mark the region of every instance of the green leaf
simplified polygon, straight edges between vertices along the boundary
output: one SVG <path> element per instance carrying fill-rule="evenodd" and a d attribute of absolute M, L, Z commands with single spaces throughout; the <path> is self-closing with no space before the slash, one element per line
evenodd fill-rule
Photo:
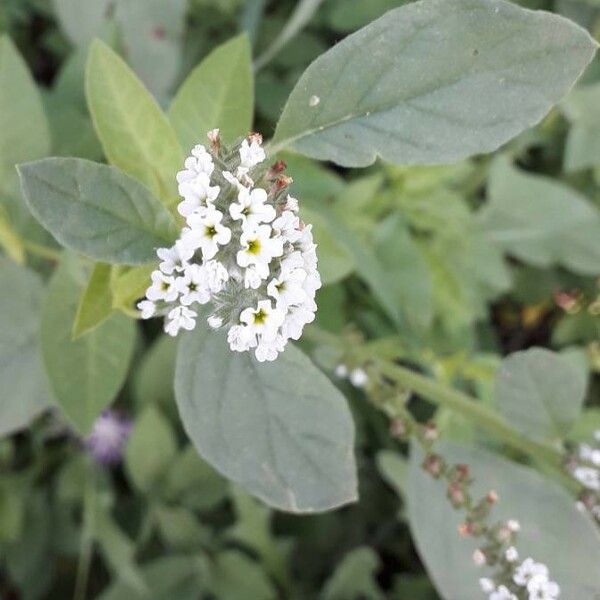
<path fill-rule="evenodd" d="M 0 246 L 10 258 L 21 265 L 25 263 L 25 249 L 20 235 L 15 231 L 10 222 L 8 212 L 0 203 Z"/>
<path fill-rule="evenodd" d="M 518 536 L 518 551 L 523 558 L 531 556 L 535 560 L 547 565 L 552 577 L 561 587 L 561 598 L 591 598 L 600 588 L 600 535 L 590 517 L 577 509 L 573 497 L 560 486 L 531 469 L 515 464 L 483 450 L 442 443 L 436 450 L 450 462 L 468 464 L 474 479 L 473 494 L 480 498 L 492 489 L 498 492 L 500 500 L 493 508 L 494 520 L 517 519 L 522 526 Z M 443 481 L 435 480 L 421 469 L 422 452 L 412 447 L 408 507 L 412 533 L 419 553 L 441 597 L 447 600 L 481 600 L 482 594 L 477 581 L 493 572 L 475 566 L 471 557 L 478 541 L 460 537 L 456 530 L 464 516 L 463 512 L 454 510 L 446 497 L 446 488 Z"/>
<path fill-rule="evenodd" d="M 380 262 L 387 273 L 385 285 L 389 287 L 391 294 L 395 295 L 397 304 L 402 312 L 405 321 L 413 331 L 423 331 L 430 326 L 433 316 L 433 296 L 432 283 L 427 264 L 412 236 L 401 215 L 397 213 L 387 218 L 378 225 L 374 238 L 375 251 Z"/>
<path fill-rule="evenodd" d="M 186 33 L 184 29 L 188 7 L 188 0 L 134 0 L 121 0 L 116 3 L 115 18 L 127 49 L 127 59 L 132 68 L 148 88 L 161 102 L 170 96 L 171 88 L 181 69 L 182 42 Z"/>
<path fill-rule="evenodd" d="M 226 498 L 229 487 L 228 483 L 210 466 L 200 458 L 191 444 L 190 444 L 176 457 L 166 474 L 164 485 L 161 489 L 162 496 L 170 502 L 179 504 L 195 510 L 204 511 L 212 509 Z"/>
<path fill-rule="evenodd" d="M 285 107 L 274 136 L 274 150 L 286 147 L 314 158 L 333 161 L 340 165 L 357 167 L 370 165 L 379 154 L 384 160 L 401 164 L 429 164 L 454 162 L 474 154 L 492 151 L 525 129 L 535 124 L 567 93 L 594 55 L 596 44 L 584 29 L 557 15 L 528 11 L 502 0 L 422 0 L 393 10 L 347 38 L 314 61 L 297 83 Z"/>
<path fill-rule="evenodd" d="M 375 572 L 380 568 L 380 560 L 376 553 L 369 547 L 360 547 L 353 550 L 346 555 L 326 583 L 321 598 L 325 600 L 382 600 L 384 597 L 375 579 Z"/>
<path fill-rule="evenodd" d="M 344 398 L 319 370 L 297 349 L 290 344 L 279 358 L 271 363 L 259 363 L 248 353 L 235 353 L 230 350 L 223 336 L 215 332 L 203 331 L 200 327 L 181 339 L 177 359 L 175 385 L 176 400 L 184 427 L 201 456 L 223 474 L 271 506 L 291 512 L 310 512 L 326 510 L 356 500 L 356 474 L 353 453 L 354 434 L 352 420 Z"/>
<path fill-rule="evenodd" d="M 152 600 L 197 600 L 204 588 L 201 584 L 201 577 L 206 569 L 206 565 L 202 559 L 194 556 L 174 556 L 163 557 L 146 564 L 140 569 L 148 590 L 152 590 Z M 144 600 L 148 598 L 147 592 L 143 593 L 139 591 L 133 586 L 123 581 L 116 581 L 104 592 L 99 596 L 97 600 Z"/>
<path fill-rule="evenodd" d="M 190 74 L 177 93 L 169 110 L 169 117 L 178 135 L 183 148 L 190 149 L 202 140 L 208 131 L 219 127 L 221 135 L 226 143 L 232 143 L 237 137 L 247 135 L 252 125 L 254 100 L 254 89 L 250 45 L 246 34 L 241 34 L 212 51 Z"/>
<path fill-rule="evenodd" d="M 562 107 L 563 111 L 571 123 L 571 127 L 568 133 L 564 158 L 564 164 L 565 170 L 571 172 L 600 165 L 600 84 L 594 84 L 573 91 L 565 100 Z"/>
<path fill-rule="evenodd" d="M 175 437 L 169 423 L 154 406 L 148 404 L 137 420 L 131 436 L 128 442 L 125 457 L 125 463 L 129 476 L 139 490 L 149 492 L 160 483 L 175 456 L 177 450 Z"/>
<path fill-rule="evenodd" d="M 382 450 L 377 455 L 377 463 L 378 469 L 384 479 L 396 492 L 399 496 L 404 497 L 406 493 L 408 476 L 408 463 L 405 457 L 397 452 L 389 450 Z"/>
<path fill-rule="evenodd" d="M 541 348 L 533 348 L 528 350 L 514 353 L 504 360 L 498 373 L 496 385 L 496 400 L 498 407 L 512 426 L 529 436 L 537 438 L 565 438 L 579 417 L 584 401 L 587 384 L 587 374 L 573 364 L 569 358 Z"/>
<path fill-rule="evenodd" d="M 73 340 L 87 333 L 92 330 L 109 317 L 112 313 L 112 307 L 111 278 L 112 269 L 111 265 L 101 263 L 97 263 L 94 267 L 87 284 L 84 290 L 79 303 L 73 327 Z"/>
<path fill-rule="evenodd" d="M 121 58 L 102 42 L 96 40 L 91 46 L 86 73 L 86 94 L 91 115 L 106 156 L 110 163 L 118 167 L 144 184 L 169 207 L 177 202 L 177 187 L 175 177 L 183 162 L 183 154 L 174 130 L 156 102 Z"/>
<path fill-rule="evenodd" d="M 82 289 L 86 280 L 86 274 L 81 264 L 75 257 L 66 255 L 52 276 L 43 305 L 41 330 L 42 352 L 46 369 L 54 395 L 68 418 L 82 434 L 89 433 L 95 420 L 104 408 L 113 401 L 125 379 L 135 343 L 135 327 L 133 321 L 120 314 L 115 314 L 82 338 L 72 341 L 71 332 Z"/>
<path fill-rule="evenodd" d="M 5 36 L 0 36 L 0 202 L 7 214 L 7 219 L 14 231 L 34 238 L 42 231 L 30 214 L 22 200 L 15 165 L 24 161 L 34 160 L 47 155 L 50 151 L 50 132 L 40 95 L 24 61 L 9 38 Z"/>
<path fill-rule="evenodd" d="M 0 257 L 0 289 L 5 290 L 0 296 L 0 388 L 2 392 L 0 400 L 0 437 L 21 429 L 25 427 L 48 406 L 50 399 L 48 385 L 42 364 L 39 344 L 40 308 L 43 289 L 41 281 L 35 273 L 17 265 L 6 257 Z"/>
<path fill-rule="evenodd" d="M 328 285 L 336 283 L 351 274 L 355 267 L 353 257 L 346 247 L 337 240 L 331 233 L 329 229 L 327 219 L 319 214 L 316 210 L 313 210 L 301 207 L 301 216 L 304 222 L 313 226 L 313 233 L 315 241 L 318 245 L 319 271 L 322 279 L 323 285 Z"/>
<path fill-rule="evenodd" d="M 214 596 L 220 600 L 246 600 L 250 598 L 254 600 L 275 600 L 278 596 L 271 582 L 261 569 L 259 564 L 242 553 L 236 550 L 226 550 L 216 556 L 210 573 L 209 588 Z"/>
<path fill-rule="evenodd" d="M 111 285 L 112 286 L 113 308 L 118 309 L 130 309 L 135 301 L 145 296 L 145 292 L 151 281 L 151 274 L 157 267 L 156 261 L 158 260 L 155 255 L 153 263 L 134 268 L 127 269 L 114 275 Z"/>
<path fill-rule="evenodd" d="M 84 46 L 91 42 L 94 37 L 106 22 L 110 11 L 112 0 L 53 0 L 54 9 L 61 28 L 70 40 L 77 45 Z"/>
<path fill-rule="evenodd" d="M 506 252 L 530 264 L 541 267 L 558 264 L 580 274 L 595 275 L 600 274 L 600 211 L 578 193 L 565 185 L 545 177 L 527 174 L 512 167 L 504 157 L 497 160 L 492 169 L 489 185 L 489 202 L 478 213 L 479 223 L 488 240 Z"/>
<path fill-rule="evenodd" d="M 22 188 L 31 212 L 58 241 L 66 247 L 99 261 L 134 265 L 156 261 L 156 246 L 170 246 L 176 238 L 176 227 L 173 219 L 164 207 L 139 183 L 116 168 L 76 158 L 49 158 L 19 166 Z"/>

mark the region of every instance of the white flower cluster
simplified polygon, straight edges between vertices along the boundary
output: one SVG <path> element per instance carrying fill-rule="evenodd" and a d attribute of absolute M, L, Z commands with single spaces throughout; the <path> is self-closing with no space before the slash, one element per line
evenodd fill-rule
<path fill-rule="evenodd" d="M 557 600 L 560 595 L 560 586 L 555 582 L 550 580 L 548 567 L 529 558 L 519 562 L 519 555 L 517 550 L 513 545 L 504 550 L 504 562 L 510 575 L 511 580 L 499 585 L 490 578 L 480 578 L 480 585 L 483 592 L 488 596 L 488 600 Z M 520 530 L 520 524 L 516 520 L 511 520 L 506 523 L 507 529 L 514 533 Z M 475 563 L 482 567 L 485 563 L 485 556 L 482 552 L 483 560 L 479 561 L 474 555 Z"/>
<path fill-rule="evenodd" d="M 367 385 L 369 380 L 367 372 L 363 368 L 357 367 L 351 370 L 350 371 L 345 364 L 341 363 L 336 366 L 334 372 L 336 376 L 342 379 L 348 378 L 350 382 L 354 387 L 363 388 Z"/>
<path fill-rule="evenodd" d="M 207 323 L 214 329 L 226 326 L 228 342 L 232 350 L 240 352 L 253 350 L 258 361 L 272 361 L 282 352 L 289 339 L 298 340 L 305 325 L 313 321 L 316 309 L 315 294 L 321 285 L 311 227 L 299 220 L 297 200 L 282 192 L 283 186 L 273 185 L 271 191 L 255 185 L 253 179 L 261 164 L 266 158 L 259 135 L 255 134 L 243 140 L 237 151 L 223 158 L 219 153 L 218 130 L 208 133 L 213 146 L 212 154 L 202 145 L 197 145 L 185 162 L 185 169 L 176 175 L 182 200 L 177 209 L 187 222 L 173 248 L 158 248 L 159 269 L 152 273 L 152 284 L 146 292 L 146 299 L 137 304 L 144 318 L 165 314 L 165 331 L 174 337 L 181 329 L 190 330 L 196 326 L 197 306 L 212 303 L 212 311 Z M 215 170 L 215 161 L 223 168 Z"/>

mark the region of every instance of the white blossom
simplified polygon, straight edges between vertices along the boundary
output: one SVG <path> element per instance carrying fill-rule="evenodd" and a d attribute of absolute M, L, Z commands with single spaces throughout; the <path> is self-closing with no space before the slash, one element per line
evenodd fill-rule
<path fill-rule="evenodd" d="M 242 221 L 243 226 L 250 228 L 257 226 L 261 223 L 269 223 L 275 219 L 276 213 L 275 208 L 271 205 L 266 203 L 267 197 L 267 191 L 261 188 L 250 189 L 241 186 L 238 193 L 238 201 L 230 205 L 229 210 L 230 214 L 233 219 Z"/>
<path fill-rule="evenodd" d="M 176 286 L 174 277 L 166 275 L 161 270 L 154 270 L 151 275 L 152 285 L 147 289 L 146 294 L 147 299 L 153 302 L 159 301 L 172 302 L 178 298 L 178 291 Z"/>
<path fill-rule="evenodd" d="M 489 600 L 517 600 L 517 598 L 505 585 L 501 585 L 489 595 Z"/>
<path fill-rule="evenodd" d="M 365 370 L 361 368 L 355 368 L 350 372 L 349 379 L 352 384 L 353 385 L 358 388 L 364 387 L 368 382 L 368 376 Z"/>
<path fill-rule="evenodd" d="M 157 249 L 157 257 L 162 260 L 159 265 L 160 270 L 167 275 L 171 275 L 175 271 L 183 271 L 187 264 L 194 254 L 194 249 L 185 244 L 182 240 L 177 240 L 175 244 L 170 248 L 161 248 Z"/>
<path fill-rule="evenodd" d="M 207 322 L 209 326 L 213 329 L 219 329 L 223 324 L 223 320 L 220 316 L 212 315 L 207 318 Z"/>
<path fill-rule="evenodd" d="M 188 306 L 194 303 L 205 304 L 210 301 L 211 295 L 206 280 L 204 267 L 197 264 L 192 264 L 187 267 L 183 275 L 176 280 L 176 285 L 179 292 L 181 294 L 180 301 L 183 306 Z"/>
<path fill-rule="evenodd" d="M 548 580 L 547 577 L 535 576 L 527 583 L 527 590 L 529 594 L 529 600 L 554 600 L 558 598 L 560 594 L 560 588 L 556 582 Z"/>
<path fill-rule="evenodd" d="M 512 563 L 517 561 L 519 557 L 517 549 L 513 546 L 510 546 L 505 552 L 505 557 L 507 561 Z"/>
<path fill-rule="evenodd" d="M 335 367 L 335 368 L 334 372 L 337 377 L 342 378 L 342 379 L 347 377 L 349 373 L 348 368 L 345 364 L 341 363 Z"/>
<path fill-rule="evenodd" d="M 184 306 L 177 306 L 168 313 L 165 324 L 165 332 L 172 336 L 176 336 L 180 329 L 190 330 L 194 329 L 195 325 L 196 312 Z"/>
<path fill-rule="evenodd" d="M 307 274 L 304 269 L 299 268 L 291 271 L 286 271 L 270 281 L 267 287 L 267 291 L 268 295 L 275 299 L 278 308 L 284 309 L 290 306 L 299 305 L 306 301 L 308 296 L 303 287 Z"/>
<path fill-rule="evenodd" d="M 520 522 L 514 519 L 509 519 L 506 523 L 507 528 L 512 532 L 515 533 L 519 532 L 521 528 Z"/>
<path fill-rule="evenodd" d="M 579 447 L 579 458 L 584 461 L 592 464 L 596 466 L 600 466 L 600 449 L 594 448 L 587 444 L 581 444 Z"/>
<path fill-rule="evenodd" d="M 302 232 L 300 228 L 300 218 L 290 210 L 285 210 L 273 223 L 273 229 L 277 231 L 282 236 L 284 240 L 293 243 L 298 241 L 302 236 Z"/>
<path fill-rule="evenodd" d="M 514 573 L 513 580 L 517 585 L 523 586 L 527 586 L 532 579 L 538 577 L 547 578 L 549 573 L 548 569 L 545 564 L 537 563 L 531 558 L 526 558 L 517 568 Z"/>
<path fill-rule="evenodd" d="M 241 162 L 240 166 L 245 169 L 249 169 L 264 161 L 266 157 L 264 150 L 255 138 L 249 143 L 247 139 L 243 139 L 239 152 Z"/>
<path fill-rule="evenodd" d="M 223 217 L 223 213 L 212 207 L 201 213 L 192 214 L 187 221 L 191 229 L 185 233 L 184 241 L 196 248 L 201 249 L 203 258 L 206 260 L 212 259 L 217 253 L 220 245 L 225 245 L 230 242 L 232 233 L 230 229 L 221 224 Z"/>
<path fill-rule="evenodd" d="M 585 487 L 593 491 L 600 491 L 600 470 L 592 467 L 582 466 L 578 466 L 572 471 L 574 477 Z"/>
<path fill-rule="evenodd" d="M 268 265 L 274 257 L 280 257 L 283 253 L 283 241 L 280 237 L 272 236 L 273 230 L 269 225 L 259 225 L 259 226 L 243 229 L 240 239 L 241 249 L 237 254 L 237 264 L 241 267 L 255 266 L 263 279 L 268 276 L 269 270 Z"/>
<path fill-rule="evenodd" d="M 185 198 L 178 206 L 178 211 L 182 216 L 187 217 L 196 212 L 200 212 L 204 209 L 212 205 L 218 196 L 220 191 L 220 186 L 210 186 L 210 177 L 204 173 L 200 173 L 196 178 L 179 184 L 179 193 Z"/>
<path fill-rule="evenodd" d="M 256 346 L 256 335 L 247 325 L 233 325 L 228 332 L 228 340 L 231 350 L 239 352 L 247 351 Z"/>
<path fill-rule="evenodd" d="M 137 307 L 141 312 L 141 319 L 148 319 L 155 315 L 156 311 L 156 307 L 155 303 L 149 300 L 145 300 L 138 302 Z"/>
<path fill-rule="evenodd" d="M 495 591 L 496 587 L 494 581 L 489 578 L 481 578 L 480 577 L 479 582 L 481 588 L 484 593 L 489 594 L 494 591 Z"/>

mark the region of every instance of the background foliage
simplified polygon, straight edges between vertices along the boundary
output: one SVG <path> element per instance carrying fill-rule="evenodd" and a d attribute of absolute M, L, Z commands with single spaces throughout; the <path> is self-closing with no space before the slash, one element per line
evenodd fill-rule
<path fill-rule="evenodd" d="M 4 0 L 0 9 L 0 401 L 0 593 L 7 598 L 70 598 L 89 558 L 88 598 L 157 598 L 273 599 L 277 598 L 463 600 L 480 597 L 469 544 L 456 536 L 456 518 L 439 487 L 422 473 L 418 456 L 390 437 L 386 418 L 366 401 L 364 391 L 332 376 L 341 355 L 314 333 L 300 343 L 324 372 L 308 383 L 296 365 L 308 360 L 290 347 L 268 375 L 288 382 L 275 390 L 214 338 L 188 337 L 183 342 L 191 351 L 211 344 L 210 364 L 178 364 L 177 395 L 181 415 L 207 402 L 193 429 L 181 425 L 173 389 L 177 343 L 162 334 L 158 323 L 138 324 L 132 318 L 132 304 L 146 288 L 155 247 L 174 240 L 177 193 L 174 176 L 190 146 L 217 122 L 228 142 L 252 129 L 264 132 L 287 163 L 304 219 L 314 224 L 323 281 L 315 330 L 363 348 L 368 357 L 407 361 L 443 382 L 467 390 L 536 441 L 585 440 L 600 426 L 600 287 L 600 72 L 596 57 L 577 86 L 543 121 L 490 154 L 463 160 L 470 153 L 494 150 L 513 134 L 535 123 L 568 88 L 568 71 L 582 56 L 564 52 L 557 23 L 538 32 L 542 61 L 523 61 L 531 35 L 510 46 L 519 59 L 517 76 L 543 90 L 512 119 L 511 106 L 496 99 L 504 81 L 483 89 L 459 88 L 428 108 L 393 95 L 394 115 L 382 114 L 380 127 L 437 139 L 417 150 L 407 141 L 384 144 L 366 134 L 365 117 L 391 98 L 370 94 L 367 75 L 354 90 L 362 105 L 331 82 L 340 68 L 337 53 L 309 64 L 350 33 L 405 2 L 398 0 L 282 0 Z M 416 397 L 412 406 L 420 419 L 434 418 L 447 440 L 446 453 L 470 464 L 483 491 L 491 486 L 500 491 L 502 514 L 529 522 L 534 534 L 524 533 L 523 548 L 549 564 L 570 598 L 592 599 L 599 588 L 599 535 L 562 487 L 519 463 L 522 459 L 446 408 L 433 409 Z M 94 465 L 83 442 L 101 411 L 111 404 L 135 422 L 121 465 L 109 470 Z M 461 37 L 461 14 L 454 14 L 452 37 L 459 44 L 427 48 L 427 77 L 440 77 L 439 59 L 454 47 L 458 77 L 490 40 Z M 545 9 L 576 21 L 595 37 L 600 34 L 600 9 L 593 0 L 523 0 L 521 6 Z M 205 383 L 220 391 L 225 369 L 237 372 L 233 401 L 225 432 L 214 430 Z M 212 436 L 231 435 L 242 449 L 273 428 L 279 432 L 274 449 L 264 446 L 251 463 L 240 463 L 236 448 L 225 454 Z M 307 422 L 323 419 L 323 404 L 331 409 L 310 457 L 288 450 Z M 461 119 L 474 112 L 482 123 L 495 114 L 508 128 L 462 136 Z M 344 451 L 352 445 L 352 426 L 343 401 L 327 374 L 348 398 L 354 423 L 358 484 L 347 453 L 328 453 L 329 437 Z M 380 48 L 363 41 L 349 74 L 367 71 L 374 52 L 394 53 L 397 47 Z M 360 500 L 334 512 L 299 516 L 266 507 L 247 491 L 284 510 L 325 509 L 356 498 Z M 243 401 L 247 381 L 256 381 L 273 412 Z M 306 483 L 306 498 L 287 495 L 284 475 L 290 472 Z M 441 130 L 434 110 L 449 104 L 456 107 L 453 125 Z M 282 477 L 257 481 L 253 469 L 271 460 Z M 310 101 L 313 94 L 341 112 L 313 117 Z M 346 102 L 361 109 L 348 123 L 336 124 Z M 391 85 L 410 79 L 409 61 L 390 75 Z M 197 455 L 189 439 L 232 481 L 224 478 Z M 314 461 L 323 462 L 323 480 L 311 481 Z M 299 427 L 278 430 L 280 412 Z M 422 93 L 418 71 L 407 96 Z M 451 163 L 440 166 L 395 166 L 391 163 Z M 95 261 L 62 250 L 57 241 Z M 307 159 L 333 157 L 337 165 Z M 553 550 L 562 544 L 572 549 L 560 555 Z"/>

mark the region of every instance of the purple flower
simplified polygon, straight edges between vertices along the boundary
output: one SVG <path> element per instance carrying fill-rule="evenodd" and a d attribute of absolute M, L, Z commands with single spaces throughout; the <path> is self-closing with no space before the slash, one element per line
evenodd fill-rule
<path fill-rule="evenodd" d="M 121 461 L 123 452 L 132 429 L 132 421 L 113 410 L 110 409 L 103 412 L 98 418 L 95 423 L 91 433 L 85 442 L 85 446 L 95 461 L 104 466 L 110 466 L 116 464 Z"/>

